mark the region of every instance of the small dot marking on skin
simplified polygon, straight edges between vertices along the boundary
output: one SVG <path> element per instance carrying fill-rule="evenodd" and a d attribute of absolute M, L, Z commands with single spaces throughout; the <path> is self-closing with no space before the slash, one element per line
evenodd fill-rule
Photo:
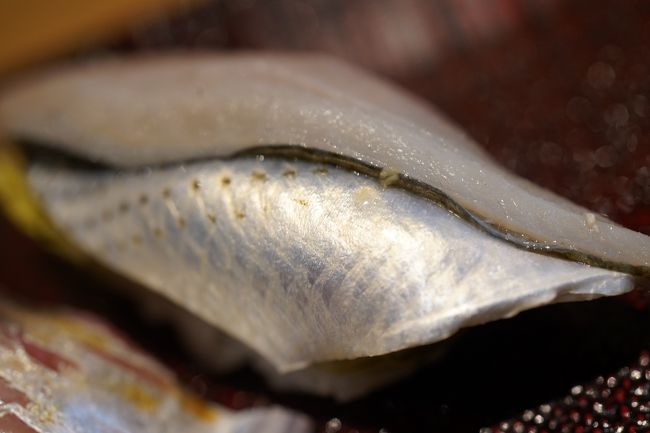
<path fill-rule="evenodd" d="M 329 171 L 326 167 L 317 167 L 312 170 L 312 172 L 313 174 L 318 175 L 326 175 L 330 172 Z"/>
<path fill-rule="evenodd" d="M 393 184 L 399 180 L 399 171 L 393 168 L 386 167 L 381 170 L 379 177 L 379 181 L 382 186 L 387 187 Z"/>
<path fill-rule="evenodd" d="M 225 176 L 221 178 L 221 182 L 222 186 L 226 187 L 227 186 L 231 184 L 231 179 L 227 176 Z"/>
<path fill-rule="evenodd" d="M 251 174 L 251 178 L 256 181 L 265 181 L 267 180 L 267 176 L 265 172 L 257 170 L 254 170 Z"/>
<path fill-rule="evenodd" d="M 171 197 L 171 192 L 170 188 L 167 187 L 162 190 L 162 194 L 163 198 L 167 199 Z"/>
<path fill-rule="evenodd" d="M 296 175 L 296 171 L 292 168 L 288 168 L 284 170 L 285 171 L 281 174 L 285 177 L 294 178 Z"/>
<path fill-rule="evenodd" d="M 246 216 L 244 212 L 240 211 L 236 211 L 235 213 L 235 217 L 240 220 L 244 219 Z"/>
<path fill-rule="evenodd" d="M 294 199 L 294 201 L 300 205 L 305 207 L 308 206 L 308 201 L 304 199 Z"/>
<path fill-rule="evenodd" d="M 147 195 L 146 194 L 142 194 L 139 198 L 139 203 L 142 205 L 146 205 L 148 203 L 149 199 Z"/>
<path fill-rule="evenodd" d="M 193 179 L 192 181 L 191 188 L 194 193 L 198 192 L 200 188 L 200 181 L 197 179 Z"/>

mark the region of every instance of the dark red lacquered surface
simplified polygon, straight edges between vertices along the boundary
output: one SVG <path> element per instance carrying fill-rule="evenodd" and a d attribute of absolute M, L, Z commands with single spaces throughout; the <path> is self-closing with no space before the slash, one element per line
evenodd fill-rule
<path fill-rule="evenodd" d="M 266 2 L 222 1 L 134 32 L 109 49 L 113 51 L 151 50 L 173 46 L 212 49 L 268 48 L 317 49 L 341 55 L 388 76 L 438 105 L 510 169 L 633 229 L 650 233 L 650 20 L 650 3 L 643 1 L 496 1 L 478 14 L 479 2 L 410 0 L 356 1 L 277 0 Z M 638 355 L 650 349 L 650 310 L 644 289 L 622 298 L 542 308 L 508 320 L 465 331 L 453 340 L 445 356 L 410 378 L 353 403 L 342 404 L 326 399 L 272 392 L 248 369 L 221 377 L 208 374 L 183 351 L 170 326 L 151 325 L 138 318 L 137 308 L 113 293 L 100 278 L 79 274 L 74 268 L 48 256 L 8 226 L 0 222 L 0 281 L 13 294 L 43 301 L 79 305 L 102 314 L 173 367 L 197 392 L 234 408 L 277 402 L 305 411 L 319 420 L 319 431 L 332 431 L 339 423 L 327 421 L 338 418 L 341 432 L 433 432 L 476 431 L 485 425 L 501 429 L 500 420 L 511 419 L 506 431 L 521 421 L 525 431 L 549 430 L 551 421 L 574 430 L 588 419 L 604 432 L 622 422 L 646 415 L 640 404 L 632 408 L 635 387 L 648 379 L 627 377 L 645 360 Z M 612 389 L 607 383 L 608 374 L 622 373 Z M 596 414 L 594 404 L 602 404 L 603 410 Z M 543 415 L 543 423 L 536 424 L 536 415 Z M 548 413 L 544 402 L 553 402 Z M 644 426 L 629 424 L 640 432 Z"/>
<path fill-rule="evenodd" d="M 568 2 L 554 14 L 530 22 L 507 37 L 470 51 L 451 55 L 433 71 L 405 78 L 404 84 L 439 104 L 498 159 L 512 170 L 573 200 L 638 230 L 650 231 L 650 25 L 650 5 L 646 2 Z"/>
<path fill-rule="evenodd" d="M 643 352 L 637 361 L 608 376 L 598 376 L 594 381 L 572 387 L 569 394 L 563 398 L 525 411 L 517 418 L 502 422 L 495 427 L 482 429 L 481 433 L 541 433 L 548 432 L 575 433 L 598 432 L 605 433 L 626 432 L 637 433 L 650 431 L 650 354 Z"/>

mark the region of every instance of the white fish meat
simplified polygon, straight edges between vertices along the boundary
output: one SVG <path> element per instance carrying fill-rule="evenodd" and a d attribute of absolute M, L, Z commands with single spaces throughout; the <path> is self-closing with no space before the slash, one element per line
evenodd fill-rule
<path fill-rule="evenodd" d="M 145 59 L 112 60 L 56 71 L 9 90 L 0 101 L 0 116 L 10 135 L 47 145 L 107 166 L 92 169 L 78 164 L 55 165 L 35 157 L 27 177 L 51 217 L 71 239 L 103 263 L 166 296 L 255 349 L 282 371 L 291 371 L 319 362 L 373 356 L 442 340 L 460 328 L 500 318 L 546 303 L 619 294 L 634 287 L 631 274 L 648 275 L 650 267 L 650 238 L 613 223 L 504 171 L 459 131 L 420 102 L 375 79 L 338 62 L 310 56 L 175 56 Z"/>

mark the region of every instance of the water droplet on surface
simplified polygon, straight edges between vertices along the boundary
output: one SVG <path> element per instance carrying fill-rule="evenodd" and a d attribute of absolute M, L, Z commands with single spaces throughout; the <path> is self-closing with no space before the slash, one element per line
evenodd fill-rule
<path fill-rule="evenodd" d="M 604 112 L 603 117 L 605 121 L 608 125 L 612 127 L 619 128 L 624 126 L 628 123 L 629 117 L 629 112 L 626 106 L 622 104 L 618 103 L 612 105 Z"/>
<path fill-rule="evenodd" d="M 556 143 L 552 142 L 543 142 L 540 147 L 539 153 L 539 157 L 541 162 L 546 165 L 555 166 L 559 165 L 562 161 L 564 154 L 562 147 Z"/>
<path fill-rule="evenodd" d="M 339 432 L 342 426 L 340 419 L 336 418 L 331 418 L 327 423 L 325 427 L 325 433 L 335 433 Z"/>
<path fill-rule="evenodd" d="M 612 86 L 616 78 L 616 73 L 610 64 L 603 62 L 595 62 L 588 68 L 587 75 L 587 83 L 592 87 L 598 90 L 603 90 Z"/>
<path fill-rule="evenodd" d="M 612 167 L 616 162 L 617 158 L 617 154 L 616 149 L 612 146 L 602 146 L 595 151 L 594 155 L 596 162 L 599 167 L 606 168 Z"/>
<path fill-rule="evenodd" d="M 637 150 L 638 146 L 638 139 L 636 135 L 637 134 L 631 134 L 628 138 L 626 143 L 626 147 L 629 152 L 634 152 Z"/>

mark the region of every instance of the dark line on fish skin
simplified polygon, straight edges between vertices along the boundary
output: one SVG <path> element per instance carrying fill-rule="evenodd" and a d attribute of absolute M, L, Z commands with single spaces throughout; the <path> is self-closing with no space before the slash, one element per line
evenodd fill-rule
<path fill-rule="evenodd" d="M 390 183 L 390 187 L 398 188 L 409 192 L 432 201 L 451 212 L 471 225 L 491 236 L 510 243 L 522 249 L 562 259 L 583 263 L 588 265 L 645 277 L 650 277 L 650 267 L 636 266 L 605 260 L 589 254 L 574 250 L 553 246 L 545 242 L 541 242 L 523 234 L 513 232 L 499 225 L 487 222 L 477 214 L 469 211 L 441 190 L 418 180 L 411 178 L 406 175 L 399 173 L 397 179 Z M 328 164 L 363 174 L 378 179 L 384 168 L 334 153 L 297 146 L 262 146 L 239 152 L 233 156 L 263 155 L 267 157 L 275 157 L 292 158 L 304 161 Z"/>
<path fill-rule="evenodd" d="M 64 166 L 68 168 L 89 172 L 113 172 L 117 174 L 138 174 L 146 171 L 167 169 L 183 164 L 203 163 L 216 160 L 227 161 L 245 157 L 256 157 L 261 156 L 288 160 L 297 160 L 329 165 L 368 176 L 379 180 L 384 168 L 343 155 L 297 145 L 271 145 L 251 147 L 227 156 L 190 158 L 178 161 L 147 165 L 146 167 L 118 167 L 97 161 L 91 161 L 65 151 L 60 150 L 49 144 L 30 141 L 17 141 L 25 151 L 29 161 L 35 159 Z M 650 266 L 637 266 L 606 260 L 585 252 L 550 245 L 546 242 L 539 241 L 524 234 L 513 232 L 500 225 L 488 222 L 478 214 L 468 210 L 438 188 L 400 173 L 387 187 L 400 189 L 429 200 L 442 207 L 481 231 L 491 236 L 507 242 L 521 249 L 557 258 L 642 277 L 650 277 Z"/>

